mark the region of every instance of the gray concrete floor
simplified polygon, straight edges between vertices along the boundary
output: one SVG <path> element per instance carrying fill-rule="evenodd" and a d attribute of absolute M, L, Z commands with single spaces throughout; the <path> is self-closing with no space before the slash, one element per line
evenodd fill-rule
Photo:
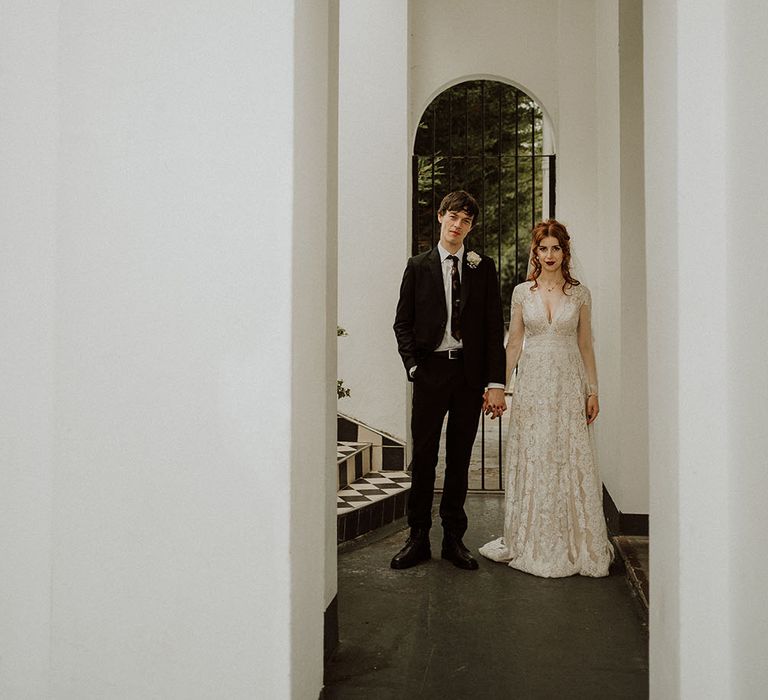
<path fill-rule="evenodd" d="M 389 569 L 389 560 L 405 541 L 405 523 L 401 521 L 340 548 L 338 598 L 340 645 L 327 667 L 324 699 L 497 699 L 627 699 L 648 697 L 647 633 L 620 565 L 609 578 L 540 579 L 481 558 L 479 571 L 463 571 L 440 559 L 440 526 L 432 527 L 433 559 L 405 572 Z M 503 513 L 503 495 L 479 494 L 468 496 L 469 529 L 464 541 L 474 553 L 481 544 L 499 535 Z"/>

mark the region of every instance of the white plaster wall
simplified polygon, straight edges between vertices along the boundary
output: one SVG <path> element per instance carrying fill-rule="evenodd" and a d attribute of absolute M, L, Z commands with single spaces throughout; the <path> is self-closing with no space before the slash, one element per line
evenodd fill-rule
<path fill-rule="evenodd" d="M 726 73 L 725 1 L 706 4 L 646 1 L 644 13 L 645 61 L 648 300 L 649 393 L 654 401 L 649 415 L 651 474 L 651 587 L 654 592 L 651 610 L 651 697 L 715 698 L 755 696 L 733 694 L 733 659 L 730 638 L 736 628 L 729 609 L 736 577 L 729 566 L 732 553 L 746 546 L 724 516 L 733 501 L 731 475 L 744 466 L 736 461 L 728 433 L 733 429 L 744 440 L 743 429 L 728 416 L 729 377 L 737 366 L 728 354 L 726 330 L 733 306 L 727 302 L 727 262 L 741 233 L 732 229 L 726 198 L 728 135 L 733 129 L 726 117 L 727 78 Z M 743 616 L 740 622 L 754 630 L 755 623 Z M 754 678 L 754 670 L 744 667 L 747 680 Z"/>
<path fill-rule="evenodd" d="M 322 685 L 322 630 L 325 534 L 324 457 L 329 451 L 325 354 L 331 312 L 326 305 L 326 133 L 328 19 L 324 4 L 268 2 L 134 4 L 77 2 L 5 5 L 2 26 L 3 102 L 13 105 L 0 127 L 3 156 L 0 169 L 4 197 L 3 248 L 12 275 L 3 277 L 3 301 L 17 327 L 5 331 L 15 379 L 4 384 L 2 490 L 17 502 L 3 519 L 3 554 L 21 565 L 3 577 L 0 694 L 11 697 L 101 698 L 106 697 L 317 697 Z"/>
<path fill-rule="evenodd" d="M 594 155 L 587 150 L 573 165 L 577 167 L 582 163 L 595 163 L 595 194 L 583 192 L 581 196 L 594 202 L 595 221 L 590 226 L 589 239 L 579 234 L 576 240 L 579 252 L 587 246 L 586 259 L 598 267 L 586 277 L 595 295 L 593 330 L 598 371 L 601 414 L 595 425 L 602 478 L 614 501 L 622 512 L 637 511 L 630 506 L 627 489 L 623 488 L 623 472 L 621 436 L 624 419 L 624 405 L 627 400 L 621 381 L 623 354 L 621 333 L 622 301 L 620 292 L 622 283 L 621 232 L 620 92 L 618 3 L 613 0 L 598 0 L 593 6 L 591 24 L 594 28 L 594 71 L 584 70 L 594 81 L 595 100 L 592 104 L 593 142 L 584 143 L 585 149 L 597 149 Z M 579 17 L 586 33 L 590 20 L 587 3 L 580 7 Z M 572 35 L 569 23 L 576 19 L 568 14 L 562 17 L 561 31 L 566 35 Z M 568 71 L 568 55 L 580 49 L 571 45 L 561 53 L 562 66 Z M 578 83 L 569 89 L 569 94 Z M 563 83 L 567 80 L 563 72 Z"/>
<path fill-rule="evenodd" d="M 619 440 L 622 470 L 617 496 L 627 513 L 648 513 L 649 499 L 648 414 L 648 370 L 645 226 L 643 80 L 642 4 L 639 0 L 619 0 L 620 180 L 620 283 L 621 383 L 622 391 L 620 435 Z M 662 280 L 654 277 L 654 285 L 664 284 Z"/>
<path fill-rule="evenodd" d="M 412 153 L 413 139 L 421 115 L 433 98 L 448 86 L 472 77 L 488 78 L 501 77 L 522 87 L 542 104 L 554 122 L 558 124 L 558 77 L 551 64 L 557 52 L 558 39 L 556 34 L 558 3 L 554 0 L 515 0 L 501 3 L 494 0 L 480 0 L 470 3 L 433 0 L 410 0 L 410 87 L 409 148 Z"/>
<path fill-rule="evenodd" d="M 713 395 L 713 407 L 727 416 L 730 507 L 730 531 L 726 549 L 718 553 L 718 559 L 730 556 L 729 604 L 731 647 L 731 698 L 761 698 L 768 686 L 768 666 L 762 649 L 768 635 L 768 612 L 762 602 L 768 582 L 768 559 L 762 555 L 768 523 L 765 495 L 768 491 L 768 433 L 765 429 L 765 404 L 768 393 L 768 365 L 764 354 L 768 343 L 768 310 L 764 290 L 765 227 L 768 220 L 768 172 L 768 144 L 764 135 L 764 123 L 768 108 L 768 85 L 763 68 L 768 62 L 765 28 L 768 24 L 768 4 L 754 0 L 726 6 L 726 93 L 727 149 L 726 184 L 728 229 L 726 279 L 727 323 L 725 328 L 729 378 L 724 401 Z"/>
<path fill-rule="evenodd" d="M 637 165 L 621 163 L 622 129 L 621 114 L 618 4 L 612 1 L 526 0 L 504 3 L 487 0 L 472 3 L 471 12 L 464 3 L 443 3 L 436 0 L 412 0 L 410 7 L 410 102 L 409 133 L 414 134 L 419 117 L 434 96 L 450 85 L 474 77 L 503 79 L 518 85 L 536 98 L 552 121 L 557 157 L 558 218 L 567 223 L 595 305 L 594 328 L 600 385 L 602 413 L 597 430 L 601 474 L 620 511 L 632 513 L 648 513 L 647 464 L 643 429 L 630 433 L 625 424 L 647 411 L 647 396 L 636 389 L 645 382 L 644 367 L 636 368 L 636 344 L 645 345 L 644 330 L 630 321 L 644 312 L 644 269 L 623 252 L 621 175 Z M 636 224 L 626 236 L 643 232 Z M 641 146 L 634 145 L 628 152 L 636 156 Z M 624 274 L 627 263 L 633 267 L 629 274 Z M 630 131 L 640 128 L 636 124 L 625 127 Z M 641 196 L 631 202 L 636 208 Z"/>
<path fill-rule="evenodd" d="M 352 0 L 340 0 L 339 157 L 339 322 L 350 334 L 338 341 L 339 374 L 352 394 L 339 402 L 340 411 L 405 440 L 406 436 L 406 381 L 392 329 L 401 278 L 410 249 L 410 154 L 407 127 L 408 83 L 407 60 L 407 0 L 373 0 L 363 3 Z"/>
<path fill-rule="evenodd" d="M 0 602 L 0 696 L 5 698 L 46 697 L 50 647 L 51 513 L 51 475 L 54 459 L 53 428 L 54 298 L 57 114 L 57 2 L 28 3 L 21 0 L 3 3 L 0 13 L 0 198 L 0 306 L 2 345 L 0 362 Z"/>
<path fill-rule="evenodd" d="M 596 11 L 594 2 L 571 3 L 565 0 L 557 3 L 558 11 L 556 17 L 557 45 L 550 70 L 555 71 L 557 86 L 558 119 L 555 126 L 557 150 L 557 215 L 566 224 L 573 235 L 575 248 L 585 269 L 587 284 L 593 288 L 595 309 L 594 328 L 598 360 L 603 349 L 601 313 L 602 299 L 602 270 L 600 225 L 611 218 L 608 213 L 600 218 L 599 166 L 615 167 L 599 140 L 599 127 L 609 128 L 605 141 L 611 146 L 616 140 L 615 125 L 617 110 L 611 84 L 598 85 L 598 49 L 605 54 L 605 48 L 596 38 Z M 601 363 L 598 367 L 602 400 L 607 378 Z M 611 69 L 615 69 L 614 57 L 609 55 L 612 67 L 603 69 L 601 77 L 612 81 Z M 609 97 L 609 103 L 604 106 L 605 116 L 598 109 L 598 94 Z"/>

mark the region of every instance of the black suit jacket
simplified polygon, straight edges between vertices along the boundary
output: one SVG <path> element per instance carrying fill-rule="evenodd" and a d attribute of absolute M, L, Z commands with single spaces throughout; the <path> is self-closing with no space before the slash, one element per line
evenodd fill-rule
<path fill-rule="evenodd" d="M 462 267 L 460 319 L 464 352 L 464 364 L 467 381 L 472 385 L 483 387 L 490 382 L 505 384 L 505 353 L 503 345 L 503 317 L 495 264 L 491 258 L 482 255 L 479 264 L 473 268 L 467 262 L 466 246 Z M 442 271 L 439 252 L 436 246 L 430 251 L 409 259 L 402 279 L 394 326 L 398 347 L 406 372 L 438 347 L 444 335 L 448 320 Z"/>

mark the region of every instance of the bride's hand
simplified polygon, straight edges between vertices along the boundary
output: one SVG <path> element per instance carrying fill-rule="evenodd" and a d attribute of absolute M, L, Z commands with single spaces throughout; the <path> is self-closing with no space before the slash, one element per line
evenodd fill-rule
<path fill-rule="evenodd" d="M 485 415 L 490 415 L 492 420 L 502 415 L 506 410 L 506 405 L 504 389 L 496 388 L 486 389 L 484 396 L 483 412 L 484 410 Z"/>
<path fill-rule="evenodd" d="M 587 397 L 586 409 L 587 419 L 587 423 L 588 425 L 594 422 L 597 417 L 599 413 L 599 404 L 597 395 L 592 394 Z"/>

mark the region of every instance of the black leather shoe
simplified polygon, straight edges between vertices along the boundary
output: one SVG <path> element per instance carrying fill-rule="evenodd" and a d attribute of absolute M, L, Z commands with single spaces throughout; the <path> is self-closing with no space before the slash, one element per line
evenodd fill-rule
<path fill-rule="evenodd" d="M 443 538 L 442 551 L 442 558 L 451 561 L 456 567 L 467 570 L 475 570 L 479 568 L 478 563 L 471 555 L 460 538 L 455 538 L 447 536 Z"/>
<path fill-rule="evenodd" d="M 395 556 L 391 562 L 391 568 L 396 569 L 404 569 L 412 567 L 422 562 L 431 558 L 431 551 L 428 530 L 413 530 L 407 540 L 405 545 Z"/>

